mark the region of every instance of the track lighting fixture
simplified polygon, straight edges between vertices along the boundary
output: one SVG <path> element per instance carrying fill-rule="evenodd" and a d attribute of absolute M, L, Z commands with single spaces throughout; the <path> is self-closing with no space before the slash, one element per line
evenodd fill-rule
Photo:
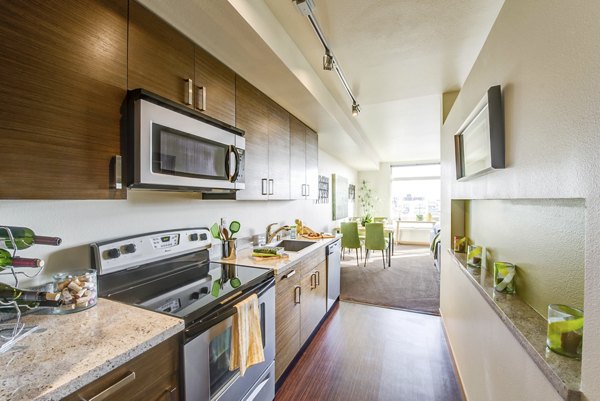
<path fill-rule="evenodd" d="M 323 57 L 323 69 L 329 71 L 335 69 L 336 72 L 339 78 L 352 100 L 352 115 L 357 116 L 360 111 L 360 107 L 342 71 L 341 67 L 335 58 L 333 53 L 322 31 L 314 14 L 314 9 L 315 7 L 314 0 L 292 0 L 302 14 L 307 17 L 312 26 L 315 33 L 325 49 L 325 54 Z"/>
<path fill-rule="evenodd" d="M 323 57 L 323 69 L 329 71 L 330 71 L 333 69 L 333 65 L 334 61 L 333 57 L 329 51 L 327 50 L 324 56 Z"/>

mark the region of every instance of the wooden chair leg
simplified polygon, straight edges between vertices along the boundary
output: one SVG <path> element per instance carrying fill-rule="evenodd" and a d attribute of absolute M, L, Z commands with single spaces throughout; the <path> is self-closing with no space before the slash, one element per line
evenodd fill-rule
<path fill-rule="evenodd" d="M 384 270 L 386 268 L 385 263 L 386 265 L 386 260 L 384 250 L 382 250 L 382 258 Z"/>
<path fill-rule="evenodd" d="M 369 253 L 369 249 L 366 249 L 366 251 L 364 263 L 364 267 L 366 267 L 366 265 L 368 258 Z"/>
<path fill-rule="evenodd" d="M 357 267 L 359 267 L 359 263 L 358 252 L 358 248 L 355 249 L 356 253 Z"/>

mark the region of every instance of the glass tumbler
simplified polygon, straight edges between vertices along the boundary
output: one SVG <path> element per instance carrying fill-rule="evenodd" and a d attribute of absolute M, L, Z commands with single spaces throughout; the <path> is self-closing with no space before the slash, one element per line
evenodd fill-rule
<path fill-rule="evenodd" d="M 580 359 L 582 354 L 583 332 L 584 320 L 583 311 L 565 305 L 555 304 L 550 304 L 548 308 L 547 346 L 551 350 L 561 355 L 573 358 Z"/>
<path fill-rule="evenodd" d="M 481 268 L 482 254 L 482 247 L 480 246 L 474 245 L 470 245 L 468 246 L 467 257 L 467 265 L 471 267 L 480 268 Z"/>
<path fill-rule="evenodd" d="M 464 253 L 465 251 L 466 237 L 457 236 L 453 236 L 453 251 L 456 253 Z"/>
<path fill-rule="evenodd" d="M 514 280 L 516 273 L 516 267 L 514 264 L 506 262 L 495 262 L 494 265 L 493 280 L 494 278 L 494 289 L 499 292 L 507 293 L 512 294 L 516 292 L 515 282 Z"/>

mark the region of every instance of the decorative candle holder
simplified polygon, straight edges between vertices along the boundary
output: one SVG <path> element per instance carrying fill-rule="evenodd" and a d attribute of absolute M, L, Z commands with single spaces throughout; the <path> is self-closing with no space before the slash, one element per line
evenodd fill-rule
<path fill-rule="evenodd" d="M 493 280 L 494 278 L 494 289 L 499 292 L 507 293 L 512 294 L 516 292 L 516 290 L 514 278 L 516 274 L 516 267 L 514 264 L 506 262 L 495 262 L 494 265 Z"/>
<path fill-rule="evenodd" d="M 455 236 L 453 238 L 453 251 L 456 253 L 463 253 L 465 252 L 466 238 L 467 237 Z"/>
<path fill-rule="evenodd" d="M 582 310 L 576 309 L 565 305 L 555 304 L 549 304 L 548 310 L 547 347 L 554 352 L 572 358 L 581 359 L 583 338 L 584 315 Z"/>
<path fill-rule="evenodd" d="M 481 246 L 473 245 L 469 245 L 468 247 L 467 258 L 467 264 L 468 266 L 477 268 L 481 268 L 482 254 L 482 248 Z"/>

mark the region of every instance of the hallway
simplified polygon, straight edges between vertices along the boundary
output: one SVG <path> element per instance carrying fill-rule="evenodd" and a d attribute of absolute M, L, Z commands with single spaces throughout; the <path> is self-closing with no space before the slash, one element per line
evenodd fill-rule
<path fill-rule="evenodd" d="M 340 302 L 327 319 L 276 395 L 276 401 L 399 401 L 459 401 L 461 398 L 439 317 L 346 302 Z"/>

